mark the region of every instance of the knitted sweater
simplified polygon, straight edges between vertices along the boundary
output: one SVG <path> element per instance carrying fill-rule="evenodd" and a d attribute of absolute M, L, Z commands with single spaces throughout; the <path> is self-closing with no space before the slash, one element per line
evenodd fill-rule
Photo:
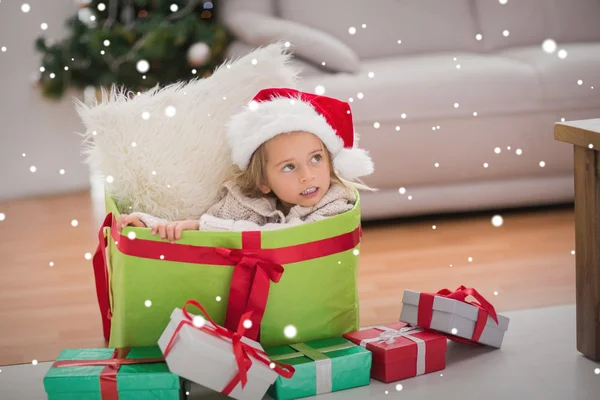
<path fill-rule="evenodd" d="M 338 183 L 332 183 L 329 189 L 322 198 L 315 206 L 307 207 L 296 205 L 291 207 L 287 215 L 279 208 L 279 200 L 274 197 L 251 198 L 243 195 L 236 184 L 228 182 L 223 185 L 221 201 L 210 207 L 200 219 L 200 231 L 226 231 L 267 230 L 280 229 L 308 222 L 316 221 L 351 210 L 354 206 L 356 199 L 354 191 Z M 137 216 L 146 226 L 151 227 L 168 221 L 143 213 L 135 212 L 130 215 Z"/>

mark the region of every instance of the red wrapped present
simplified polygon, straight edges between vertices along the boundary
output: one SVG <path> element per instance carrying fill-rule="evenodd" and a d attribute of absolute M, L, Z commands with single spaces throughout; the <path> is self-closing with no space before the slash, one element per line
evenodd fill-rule
<path fill-rule="evenodd" d="M 446 359 L 447 339 L 444 335 L 409 326 L 401 321 L 385 326 L 377 326 L 349 333 L 342 335 L 347 339 L 363 347 L 372 352 L 372 360 L 371 377 L 378 380 L 388 383 L 412 377 L 445 369 Z"/>

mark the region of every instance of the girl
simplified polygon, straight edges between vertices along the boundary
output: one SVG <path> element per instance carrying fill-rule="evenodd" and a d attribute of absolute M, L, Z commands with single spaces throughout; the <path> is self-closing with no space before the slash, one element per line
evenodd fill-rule
<path fill-rule="evenodd" d="M 228 136 L 234 167 L 233 178 L 223 184 L 222 199 L 197 220 L 190 220 L 169 222 L 143 213 L 122 214 L 117 223 L 118 231 L 127 225 L 152 227 L 152 234 L 173 241 L 180 239 L 182 230 L 231 231 L 277 229 L 318 220 L 348 211 L 353 208 L 356 201 L 354 189 L 373 190 L 355 181 L 360 177 L 373 173 L 373 163 L 367 152 L 356 147 L 351 111 L 348 104 L 333 98 L 316 95 L 286 88 L 271 88 L 260 91 L 245 110 L 232 118 L 228 127 Z"/>

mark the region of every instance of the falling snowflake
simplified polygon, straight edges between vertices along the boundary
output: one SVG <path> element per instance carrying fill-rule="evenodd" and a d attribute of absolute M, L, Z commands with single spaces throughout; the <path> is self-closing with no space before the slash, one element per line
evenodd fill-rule
<path fill-rule="evenodd" d="M 500 215 L 494 215 L 491 220 L 492 225 L 495 227 L 499 227 L 503 225 L 503 217 Z"/>
<path fill-rule="evenodd" d="M 173 106 L 167 106 L 165 109 L 165 113 L 167 117 L 171 117 L 175 116 L 176 112 L 176 108 Z"/>
<path fill-rule="evenodd" d="M 297 330 L 295 326 L 293 325 L 288 325 L 284 327 L 284 335 L 288 338 L 294 338 L 297 334 Z"/>
<path fill-rule="evenodd" d="M 150 67 L 149 61 L 141 59 L 143 60 L 139 60 L 136 64 L 136 68 L 138 72 L 143 74 L 144 73 L 148 72 L 148 71 Z"/>
<path fill-rule="evenodd" d="M 542 46 L 543 51 L 549 54 L 553 53 L 556 51 L 557 47 L 557 42 L 552 39 L 547 39 L 543 41 Z"/>

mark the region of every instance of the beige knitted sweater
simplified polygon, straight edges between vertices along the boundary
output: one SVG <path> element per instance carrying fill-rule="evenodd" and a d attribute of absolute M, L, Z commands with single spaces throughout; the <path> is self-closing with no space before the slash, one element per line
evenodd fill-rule
<path fill-rule="evenodd" d="M 274 197 L 251 198 L 243 195 L 236 184 L 228 182 L 223 185 L 221 201 L 210 207 L 200 219 L 200 230 L 207 231 L 222 231 L 265 230 L 279 229 L 304 223 L 316 221 L 351 210 L 356 202 L 356 197 L 353 190 L 338 183 L 333 183 L 323 197 L 315 206 L 305 207 L 298 205 L 291 207 L 288 213 L 284 214 L 279 200 Z M 135 212 L 130 215 L 136 216 L 149 227 L 168 221 L 143 213 Z"/>

